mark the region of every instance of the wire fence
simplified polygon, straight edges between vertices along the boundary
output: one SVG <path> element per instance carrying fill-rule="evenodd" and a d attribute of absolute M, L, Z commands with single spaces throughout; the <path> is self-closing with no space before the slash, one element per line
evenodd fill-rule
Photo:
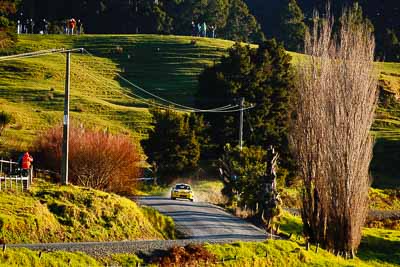
<path fill-rule="evenodd" d="M 21 192 L 27 191 L 30 187 L 32 183 L 33 177 L 33 168 L 27 169 L 29 170 L 24 170 L 20 168 L 18 163 L 11 160 L 6 160 L 0 159 L 0 191 L 23 191 Z"/>

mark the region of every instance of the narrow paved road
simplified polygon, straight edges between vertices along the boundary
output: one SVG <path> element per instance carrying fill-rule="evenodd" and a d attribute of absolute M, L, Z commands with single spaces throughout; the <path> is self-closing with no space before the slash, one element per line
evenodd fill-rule
<path fill-rule="evenodd" d="M 177 229 L 185 235 L 185 239 L 175 240 L 124 241 L 116 242 L 94 242 L 60 243 L 34 244 L 11 244 L 6 246 L 13 248 L 19 248 L 24 247 L 34 250 L 57 251 L 55 250 L 74 251 L 80 251 L 96 257 L 108 255 L 115 253 L 135 253 L 141 255 L 149 255 L 158 251 L 168 249 L 174 246 L 184 246 L 188 244 L 219 243 L 231 243 L 237 241 L 258 241 L 265 240 L 268 236 L 263 230 L 243 220 L 233 216 L 217 206 L 202 202 L 192 202 L 181 200 L 173 200 L 163 197 L 143 197 L 138 200 L 141 205 L 151 206 L 166 215 L 170 216 L 174 219 Z"/>
<path fill-rule="evenodd" d="M 155 197 L 144 197 L 139 199 L 139 203 L 143 205 L 150 206 L 158 210 L 164 214 L 170 216 L 174 219 L 177 229 L 184 234 L 187 239 L 199 239 L 216 240 L 221 239 L 250 240 L 259 240 L 266 239 L 267 235 L 265 231 L 247 222 L 228 213 L 218 206 L 203 202 L 191 202 L 184 200 L 173 200 L 163 197 Z"/>

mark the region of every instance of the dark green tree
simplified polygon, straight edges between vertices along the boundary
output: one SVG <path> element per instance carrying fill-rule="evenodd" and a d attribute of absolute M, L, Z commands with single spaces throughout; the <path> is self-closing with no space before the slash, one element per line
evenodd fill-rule
<path fill-rule="evenodd" d="M 248 42 L 259 43 L 265 40 L 264 34 L 262 33 L 261 28 L 254 16 L 250 13 L 248 8 L 246 4 L 241 0 L 231 0 L 230 3 L 229 12 L 227 20 L 226 25 L 223 30 L 223 36 L 227 39 L 238 41 Z"/>
<path fill-rule="evenodd" d="M 297 4 L 296 0 L 286 0 L 285 5 L 282 10 L 280 16 L 280 23 L 279 40 L 284 42 L 286 48 L 291 51 L 302 51 L 304 46 L 304 38 L 307 27 L 304 22 L 304 15 L 301 9 Z"/>
<path fill-rule="evenodd" d="M 199 144 L 195 135 L 195 131 L 190 128 L 189 117 L 188 115 L 182 115 L 170 110 L 153 109 L 151 113 L 153 117 L 153 124 L 154 128 L 149 133 L 148 139 L 143 140 L 142 143 L 145 153 L 148 157 L 148 162 L 155 162 L 158 167 L 158 173 L 164 178 L 164 182 L 168 183 L 169 182 L 168 178 L 173 178 L 188 171 L 193 170 L 197 165 L 200 155 L 200 151 Z"/>
<path fill-rule="evenodd" d="M 224 186 L 221 192 L 228 198 L 229 202 L 235 206 L 241 207 L 245 207 L 251 210 L 255 211 L 260 204 L 261 207 L 262 196 L 265 190 L 264 191 L 262 180 L 265 175 L 267 168 L 265 160 L 266 153 L 264 149 L 256 146 L 250 147 L 244 147 L 241 151 L 238 146 L 234 147 L 228 144 L 224 147 L 224 151 L 219 162 L 220 167 L 223 171 L 223 180 Z"/>
<path fill-rule="evenodd" d="M 392 29 L 386 29 L 386 32 L 383 38 L 383 44 L 382 44 L 384 52 L 383 55 L 385 61 L 400 61 L 400 43 L 395 31 Z"/>
<path fill-rule="evenodd" d="M 0 136 L 5 128 L 11 123 L 12 123 L 13 119 L 12 115 L 3 111 L 1 111 L 0 114 Z"/>
<path fill-rule="evenodd" d="M 289 99 L 292 92 L 293 82 L 293 77 L 290 67 L 291 58 L 285 51 L 283 46 L 274 40 L 270 40 L 260 45 L 258 49 L 236 44 L 230 49 L 227 57 L 222 58 L 221 63 L 205 68 L 199 78 L 199 88 L 196 101 L 200 108 L 209 108 L 217 106 L 223 106 L 235 103 L 239 98 L 244 97 L 246 105 L 255 105 L 255 107 L 245 113 L 244 141 L 247 146 L 256 145 L 266 147 L 273 145 L 279 152 L 283 161 L 283 167 L 290 168 L 287 134 L 289 111 Z M 239 112 L 234 113 L 218 114 L 206 113 L 203 118 L 211 125 L 208 131 L 213 147 L 212 153 L 217 157 L 222 151 L 225 143 L 238 144 Z"/>

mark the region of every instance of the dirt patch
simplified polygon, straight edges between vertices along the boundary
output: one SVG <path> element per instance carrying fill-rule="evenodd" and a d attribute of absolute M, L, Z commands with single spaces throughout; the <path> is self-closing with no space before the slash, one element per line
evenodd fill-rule
<path fill-rule="evenodd" d="M 199 245 L 194 245 L 190 244 L 184 247 L 178 246 L 174 247 L 167 251 L 164 255 L 156 257 L 151 260 L 151 263 L 156 264 L 162 267 L 173 266 L 198 266 L 200 262 L 207 265 L 216 263 L 217 259 L 215 255 L 206 250 L 203 246 Z"/>

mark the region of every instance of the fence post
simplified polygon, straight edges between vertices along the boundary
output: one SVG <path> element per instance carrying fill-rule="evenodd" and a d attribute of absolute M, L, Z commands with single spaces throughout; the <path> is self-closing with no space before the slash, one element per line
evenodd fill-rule
<path fill-rule="evenodd" d="M 8 189 L 7 188 L 7 185 L 6 180 L 7 182 L 6 177 L 5 171 L 3 175 L 4 177 L 4 190 Z M 5 162 L 4 161 L 4 163 L 5 163 Z"/>
<path fill-rule="evenodd" d="M 1 158 L 0 165 L 0 175 L 3 175 L 4 177 L 3 170 L 3 158 Z M 0 178 L 0 192 L 2 189 L 2 182 Z"/>
<path fill-rule="evenodd" d="M 33 166 L 31 166 L 29 180 L 29 188 L 30 186 L 33 182 Z"/>
<path fill-rule="evenodd" d="M 10 176 L 10 188 L 12 191 L 12 179 L 11 175 L 12 171 L 12 167 L 11 158 L 9 162 L 10 164 L 10 170 L 9 168 Z"/>
<path fill-rule="evenodd" d="M 20 175 L 21 187 L 23 193 L 24 191 L 24 183 L 22 175 Z"/>

